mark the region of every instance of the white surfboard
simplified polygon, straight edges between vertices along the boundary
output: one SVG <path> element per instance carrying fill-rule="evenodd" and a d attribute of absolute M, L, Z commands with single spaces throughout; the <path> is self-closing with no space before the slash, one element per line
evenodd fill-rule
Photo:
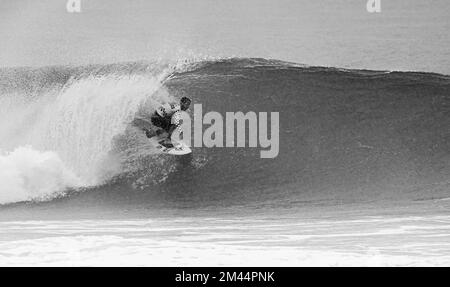
<path fill-rule="evenodd" d="M 165 138 L 161 138 L 157 136 L 152 137 L 148 139 L 160 152 L 169 154 L 174 155 L 185 155 L 191 153 L 192 151 L 185 143 L 181 142 L 173 142 L 172 141 L 173 147 L 167 147 L 165 144 L 164 146 Z"/>

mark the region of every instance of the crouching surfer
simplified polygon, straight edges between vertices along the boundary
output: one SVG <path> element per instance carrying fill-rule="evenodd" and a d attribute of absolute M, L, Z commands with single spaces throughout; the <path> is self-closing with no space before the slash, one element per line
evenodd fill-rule
<path fill-rule="evenodd" d="M 179 104 L 177 103 L 166 103 L 158 107 L 151 117 L 151 123 L 160 129 L 155 132 L 153 132 L 146 128 L 143 129 L 147 137 L 150 138 L 156 135 L 161 138 L 165 138 L 163 145 L 167 147 L 172 147 L 170 138 L 174 130 L 181 124 L 180 121 L 181 117 L 180 112 L 185 111 L 190 107 L 191 101 L 188 97 L 182 97 Z"/>

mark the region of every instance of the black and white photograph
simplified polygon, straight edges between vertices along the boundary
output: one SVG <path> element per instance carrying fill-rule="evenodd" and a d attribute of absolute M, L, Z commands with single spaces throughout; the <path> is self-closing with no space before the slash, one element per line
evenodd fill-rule
<path fill-rule="evenodd" d="M 450 0 L 0 0 L 0 267 L 177 267 L 256 268 L 252 273 L 190 274 L 188 269 L 178 272 L 163 286 L 192 281 L 199 286 L 225 281 L 244 284 L 260 282 L 281 286 L 267 267 L 450 267 Z"/>

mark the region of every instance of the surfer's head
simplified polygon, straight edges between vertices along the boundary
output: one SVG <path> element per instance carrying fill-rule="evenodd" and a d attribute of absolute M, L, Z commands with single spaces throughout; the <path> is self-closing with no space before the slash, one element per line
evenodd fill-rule
<path fill-rule="evenodd" d="M 184 111 L 188 109 L 191 103 L 191 99 L 190 99 L 187 97 L 182 97 L 180 100 L 180 105 L 181 111 L 182 109 Z"/>

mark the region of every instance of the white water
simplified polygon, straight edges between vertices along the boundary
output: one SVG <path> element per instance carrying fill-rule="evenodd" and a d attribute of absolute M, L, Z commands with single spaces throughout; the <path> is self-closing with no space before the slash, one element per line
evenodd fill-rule
<path fill-rule="evenodd" d="M 2 184 L 0 188 L 0 203 L 5 203 L 36 199 L 46 199 L 50 196 L 55 196 L 69 187 L 78 187 L 82 185 L 80 178 L 67 168 L 55 152 L 40 152 L 35 150 L 30 147 L 20 147 L 9 153 L 0 154 L 0 181 Z"/>
<path fill-rule="evenodd" d="M 448 266 L 450 262 L 450 248 L 449 241 L 450 219 L 448 215 L 420 215 L 402 214 L 379 216 L 354 215 L 346 219 L 305 218 L 300 214 L 293 214 L 287 218 L 281 217 L 269 219 L 249 216 L 225 218 L 201 218 L 181 217 L 162 219 L 112 220 L 88 220 L 0 222 L 0 266 L 184 266 L 365 266 Z"/>
<path fill-rule="evenodd" d="M 164 80 L 172 70 L 168 68 L 153 75 L 117 75 L 113 74 L 98 76 L 93 75 L 85 76 L 80 79 L 72 79 L 63 87 L 50 88 L 42 95 L 25 94 L 0 95 L 0 204 L 37 199 L 49 199 L 62 193 L 65 189 L 92 186 L 101 184 L 119 172 L 119 163 L 113 161 L 114 157 L 109 157 L 114 137 L 122 133 L 133 118 L 141 105 L 145 102 L 153 107 L 167 94 L 161 93 L 154 97 L 155 93 L 161 88 Z"/>

